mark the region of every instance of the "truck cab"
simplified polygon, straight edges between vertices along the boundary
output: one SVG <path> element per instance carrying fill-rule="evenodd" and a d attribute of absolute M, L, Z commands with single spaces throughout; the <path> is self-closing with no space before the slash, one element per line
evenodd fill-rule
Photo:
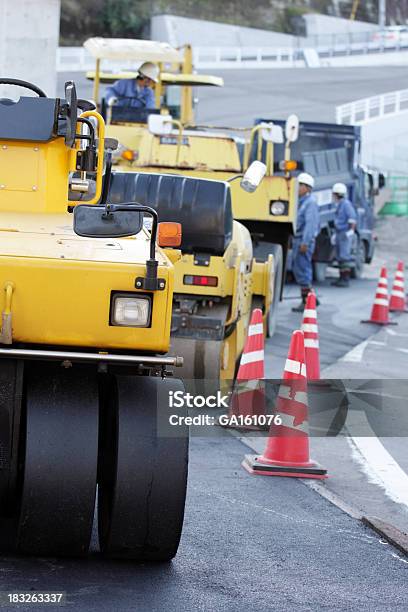
<path fill-rule="evenodd" d="M 300 122 L 298 140 L 291 146 L 291 157 L 296 163 L 296 172 L 309 172 L 316 180 L 314 192 L 319 205 L 320 215 L 320 233 L 317 238 L 314 256 L 314 272 L 317 281 L 324 280 L 327 265 L 337 265 L 335 258 L 335 251 L 331 244 L 331 237 L 334 231 L 335 204 L 333 203 L 331 189 L 335 182 L 344 182 L 348 188 L 348 196 L 356 210 L 357 216 L 357 224 L 353 247 L 354 267 L 351 274 L 356 277 L 361 276 L 364 264 L 372 261 L 375 245 L 373 234 L 374 220 L 374 198 L 383 182 L 379 180 L 378 172 L 362 166 L 360 162 L 361 132 L 360 127 L 316 122 Z M 274 147 L 278 157 L 283 155 L 283 146 L 278 144 Z M 283 125 L 283 121 L 274 119 L 273 122 L 278 125 Z M 263 123 L 266 119 L 257 119 L 256 124 Z"/>

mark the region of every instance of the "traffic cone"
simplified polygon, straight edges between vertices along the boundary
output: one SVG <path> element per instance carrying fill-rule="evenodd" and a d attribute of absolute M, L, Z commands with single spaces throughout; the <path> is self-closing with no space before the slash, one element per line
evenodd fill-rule
<path fill-rule="evenodd" d="M 318 464 L 310 460 L 309 454 L 307 382 L 303 331 L 298 330 L 293 332 L 283 375 L 283 379 L 276 404 L 275 417 L 264 453 L 260 456 L 252 455 L 246 455 L 242 465 L 249 473 L 273 476 L 284 476 L 322 479 L 327 477 L 327 471 Z"/>
<path fill-rule="evenodd" d="M 309 380 L 316 380 L 320 379 L 320 367 L 319 344 L 319 338 L 317 321 L 316 302 L 316 295 L 312 291 L 308 294 L 304 311 L 301 329 L 304 334 L 304 341 L 307 375 Z"/>
<path fill-rule="evenodd" d="M 265 414 L 265 396 L 264 379 L 265 375 L 264 366 L 264 338 L 263 317 L 261 309 L 257 308 L 253 310 L 251 318 L 244 350 L 242 354 L 239 368 L 230 403 L 229 417 L 234 416 L 238 418 L 229 426 L 236 427 L 240 429 L 259 429 L 255 422 L 250 423 L 250 419 L 245 423 L 245 416 L 250 417 L 254 415 Z"/>
<path fill-rule="evenodd" d="M 374 302 L 372 308 L 370 319 L 361 321 L 363 323 L 374 323 L 378 325 L 395 325 L 398 323 L 389 321 L 389 311 L 388 288 L 387 271 L 384 265 L 381 270 L 380 276 L 377 287 Z"/>
<path fill-rule="evenodd" d="M 404 275 L 404 263 L 399 260 L 398 264 L 394 279 L 389 306 L 389 310 L 393 312 L 408 312 L 405 302 Z"/>

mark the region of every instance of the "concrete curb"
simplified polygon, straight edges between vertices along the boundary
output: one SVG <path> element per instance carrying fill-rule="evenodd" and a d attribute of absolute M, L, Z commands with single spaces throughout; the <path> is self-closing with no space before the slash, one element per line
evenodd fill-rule
<path fill-rule="evenodd" d="M 408 556 L 408 535 L 400 530 L 384 521 L 375 517 L 369 517 L 363 516 L 361 519 L 362 523 L 369 527 L 385 539 L 385 540 L 396 548 L 405 555 Z"/>

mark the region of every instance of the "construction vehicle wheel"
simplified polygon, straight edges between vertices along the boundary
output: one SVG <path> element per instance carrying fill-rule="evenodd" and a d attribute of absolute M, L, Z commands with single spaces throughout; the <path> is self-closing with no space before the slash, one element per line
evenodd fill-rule
<path fill-rule="evenodd" d="M 270 306 L 266 322 L 267 326 L 267 337 L 271 338 L 274 334 L 276 329 L 278 305 L 281 298 L 283 269 L 283 255 L 282 246 L 279 244 L 269 244 L 269 250 L 274 258 L 274 275 L 273 298 L 272 302 Z"/>
<path fill-rule="evenodd" d="M 98 418 L 99 410 L 97 373 L 87 366 L 77 365 L 67 369 L 55 364 L 34 362 L 26 366 L 26 430 L 24 473 L 20 510 L 17 552 L 39 556 L 82 556 L 88 552 L 91 537 L 95 505 L 98 450 Z"/>
<path fill-rule="evenodd" d="M 23 394 L 23 376 L 24 366 L 23 362 L 14 360 L 1 360 L 0 365 L 0 553 L 4 554 L 15 550 L 18 524 L 17 517 L 19 489 L 21 478 L 20 426 Z"/>
<path fill-rule="evenodd" d="M 101 411 L 101 436 L 98 496 L 98 514 L 100 549 L 107 557 L 130 559 L 140 561 L 168 561 L 174 557 L 177 551 L 181 534 L 184 512 L 187 478 L 188 454 L 188 427 L 182 426 L 172 433 L 173 437 L 164 437 L 158 425 L 158 417 L 164 418 L 168 428 L 169 404 L 169 392 L 184 391 L 184 386 L 180 380 L 118 375 L 114 376 Z M 171 414 L 178 413 L 179 409 L 171 408 Z"/>
<path fill-rule="evenodd" d="M 351 278 L 356 279 L 361 278 L 363 274 L 366 257 L 366 251 L 364 243 L 359 237 L 355 236 L 355 240 L 353 245 L 354 265 L 351 269 Z"/>

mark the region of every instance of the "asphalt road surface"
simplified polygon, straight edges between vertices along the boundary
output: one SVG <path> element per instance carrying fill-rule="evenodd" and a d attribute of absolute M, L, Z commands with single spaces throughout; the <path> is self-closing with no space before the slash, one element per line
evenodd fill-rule
<path fill-rule="evenodd" d="M 219 439 L 192 439 L 191 466 L 185 527 L 178 556 L 172 563 L 158 566 L 106 562 L 94 558 L 84 561 L 45 559 L 1 559 L 2 589 L 16 591 L 66 591 L 69 608 L 79 611 L 193 611 L 242 612 L 342 610 L 405 610 L 408 596 L 407 565 L 391 546 L 384 544 L 373 532 L 345 514 L 299 481 L 289 479 L 252 477 L 239 467 L 247 448 L 227 434 Z"/>
<path fill-rule="evenodd" d="M 408 70 L 404 67 L 373 67 L 355 68 L 277 69 L 262 70 L 256 69 L 211 71 L 215 74 L 224 78 L 225 84 L 224 88 L 197 88 L 195 94 L 199 101 L 196 111 L 196 122 L 230 126 L 250 126 L 256 117 L 273 118 L 285 118 L 291 113 L 297 113 L 302 120 L 335 122 L 335 106 L 354 100 L 400 89 L 408 88 Z M 58 73 L 58 94 L 63 96 L 63 83 L 69 79 L 74 79 L 77 85 L 79 95 L 86 98 L 92 98 L 92 83 L 86 80 L 83 73 Z"/>

